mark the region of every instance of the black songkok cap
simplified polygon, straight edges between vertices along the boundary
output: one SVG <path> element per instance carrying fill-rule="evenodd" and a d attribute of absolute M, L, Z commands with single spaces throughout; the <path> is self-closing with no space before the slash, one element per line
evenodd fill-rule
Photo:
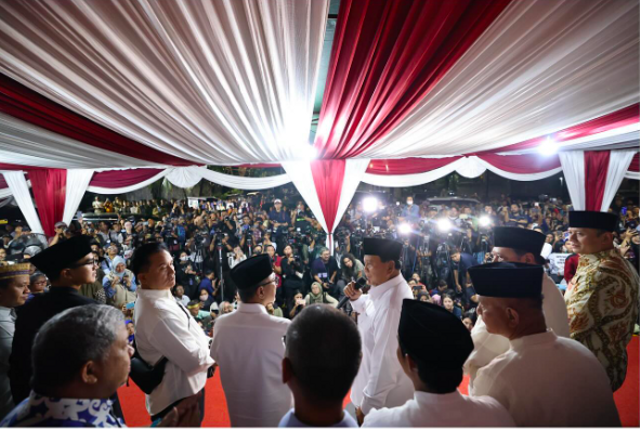
<path fill-rule="evenodd" d="M 598 229 L 610 232 L 616 231 L 618 221 L 616 216 L 610 213 L 595 211 L 569 211 L 569 226 L 576 228 L 587 228 Z"/>
<path fill-rule="evenodd" d="M 494 246 L 497 247 L 508 248 L 520 250 L 532 253 L 536 257 L 540 256 L 545 240 L 545 235 L 536 231 L 513 227 L 494 227 Z"/>
<path fill-rule="evenodd" d="M 509 262 L 499 262 L 489 264 L 480 265 L 469 268 L 468 272 L 472 280 L 475 289 L 478 295 L 490 297 L 505 298 L 537 298 L 542 294 L 543 266 Z"/>
<path fill-rule="evenodd" d="M 391 260 L 396 261 L 400 260 L 401 253 L 403 248 L 403 244 L 399 242 L 392 240 L 377 238 L 363 238 L 363 246 L 364 254 L 378 256 L 383 260 L 387 261 Z"/>
<path fill-rule="evenodd" d="M 404 298 L 398 333 L 399 338 L 403 352 L 407 353 L 420 362 L 438 369 L 461 369 L 474 347 L 470 332 L 458 318 L 444 308 L 434 304 Z"/>
<path fill-rule="evenodd" d="M 48 275 L 56 275 L 62 270 L 71 266 L 79 261 L 84 257 L 92 252 L 91 245 L 92 237 L 81 235 L 60 242 L 55 245 L 48 248 L 39 253 L 30 259 L 29 262 L 36 266 L 40 271 Z"/>
<path fill-rule="evenodd" d="M 268 254 L 262 254 L 251 258 L 250 258 L 240 263 L 231 270 L 230 274 L 233 281 L 238 289 L 248 289 L 258 284 L 271 275 L 273 271 L 270 258 Z"/>

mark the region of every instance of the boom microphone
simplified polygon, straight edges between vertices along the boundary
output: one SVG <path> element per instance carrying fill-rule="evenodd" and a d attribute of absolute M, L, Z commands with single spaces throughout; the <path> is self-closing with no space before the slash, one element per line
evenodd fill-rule
<path fill-rule="evenodd" d="M 355 290 L 359 290 L 361 289 L 367 284 L 367 280 L 363 277 L 361 277 L 355 282 L 354 287 Z M 349 297 L 345 295 L 340 301 L 337 306 L 338 307 L 335 308 L 340 309 L 349 301 Z"/>

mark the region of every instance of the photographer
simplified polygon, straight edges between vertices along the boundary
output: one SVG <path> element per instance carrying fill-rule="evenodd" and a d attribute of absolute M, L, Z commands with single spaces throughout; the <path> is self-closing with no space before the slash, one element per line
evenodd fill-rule
<path fill-rule="evenodd" d="M 291 309 L 289 313 L 289 319 L 293 320 L 306 306 L 306 302 L 301 292 L 299 291 L 295 291 L 292 301 L 288 302 L 287 307 L 289 309 Z"/>
<path fill-rule="evenodd" d="M 55 235 L 49 239 L 49 246 L 52 246 L 66 239 L 65 232 L 66 234 L 67 227 L 66 223 L 62 222 L 59 222 L 55 223 L 54 228 Z"/>
<path fill-rule="evenodd" d="M 313 282 L 310 291 L 305 298 L 305 302 L 307 306 L 314 304 L 326 304 L 330 305 L 335 308 L 338 304 L 338 301 L 332 297 L 322 290 L 322 285 L 317 282 Z"/>
<path fill-rule="evenodd" d="M 131 271 L 126 268 L 126 263 L 123 258 L 117 256 L 114 260 L 115 269 L 110 271 L 104 278 L 102 282 L 107 300 L 107 303 L 117 308 L 121 308 L 125 304 L 135 301 L 136 297 L 135 293 L 136 289 L 135 277 Z"/>
<path fill-rule="evenodd" d="M 232 269 L 237 265 L 247 259 L 247 257 L 242 250 L 242 248 L 238 245 L 233 248 L 233 257 L 229 257 L 229 268 Z"/>
<path fill-rule="evenodd" d="M 347 253 L 342 257 L 341 274 L 341 278 L 346 284 L 352 281 L 357 281 L 359 278 L 364 277 L 364 265 L 351 254 Z"/>
<path fill-rule="evenodd" d="M 336 280 L 338 272 L 337 262 L 335 260 L 330 254 L 329 250 L 325 248 L 321 251 L 321 256 L 312 263 L 311 268 L 312 276 L 314 280 L 322 285 L 324 290 L 330 293 L 334 298 L 339 299 L 340 297 L 340 292 L 344 287 L 344 282 L 340 281 L 341 285 L 337 284 Z"/>
<path fill-rule="evenodd" d="M 284 302 L 289 302 L 294 294 L 294 291 L 303 289 L 304 285 L 302 281 L 304 270 L 298 255 L 294 255 L 292 245 L 286 245 L 283 252 L 284 256 L 281 261 L 281 265 L 283 284 Z"/>

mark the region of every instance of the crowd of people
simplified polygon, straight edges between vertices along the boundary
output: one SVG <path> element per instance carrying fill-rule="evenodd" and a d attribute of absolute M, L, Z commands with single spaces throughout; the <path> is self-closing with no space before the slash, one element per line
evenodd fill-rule
<path fill-rule="evenodd" d="M 564 351 L 556 359 L 574 359 L 584 364 L 573 369 L 576 376 L 597 366 L 603 373 L 582 387 L 595 389 L 591 403 L 601 402 L 599 422 L 615 424 L 610 398 L 602 389 L 603 379 L 610 394 L 621 386 L 626 374 L 626 348 L 638 319 L 639 206 L 617 197 L 606 219 L 574 211 L 560 200 L 543 196 L 534 201 L 512 200 L 504 195 L 494 201 L 452 200 L 447 204 L 415 203 L 411 195 L 402 202 L 358 201 L 349 207 L 333 235 L 329 237 L 296 195 L 267 193 L 200 201 L 93 201 L 93 215 L 74 220 L 70 225 L 58 222 L 45 250 L 33 256 L 17 246 L 30 231 L 22 225 L 6 225 L 0 249 L 0 389 L 8 400 L 0 404 L 0 418 L 20 403 L 21 411 L 7 416 L 12 425 L 42 404 L 46 396 L 65 397 L 75 388 L 113 407 L 113 413 L 103 417 L 109 425 L 121 417 L 116 392 L 123 376 L 93 367 L 99 359 L 82 347 L 116 348 L 124 361 L 133 356 L 132 377 L 141 386 L 147 386 L 147 408 L 153 420 L 162 424 L 202 423 L 205 382 L 219 366 L 233 426 L 339 423 L 352 424 L 335 399 L 351 390 L 359 424 L 403 426 L 421 423 L 403 414 L 426 410 L 418 391 L 444 395 L 456 391 L 463 370 L 470 375 L 477 402 L 464 404 L 496 425 L 577 422 L 571 408 L 556 420 L 542 420 L 491 382 L 504 377 L 500 384 L 520 392 L 528 382 L 533 392 L 544 388 L 514 362 L 506 372 L 495 360 L 516 361 L 522 356 L 505 357 L 517 338 L 542 335 L 548 327 L 554 332 L 544 340 Z M 87 308 L 103 304 L 91 313 L 124 322 L 101 343 L 80 340 L 83 331 L 66 340 L 79 357 L 54 380 L 37 366 L 48 347 L 46 334 L 59 341 L 65 326 L 92 317 L 70 307 Z M 447 345 L 441 355 L 421 346 L 412 329 L 402 330 L 403 323 L 423 327 L 419 335 Z M 311 325 L 319 322 L 342 327 L 346 333 L 328 339 Z M 346 374 L 344 383 L 327 384 L 322 362 Z M 101 391 L 89 384 L 93 372 L 112 375 Z M 300 330 L 328 347 L 313 353 L 310 342 L 291 335 Z M 244 380 L 269 399 L 247 397 L 237 380 Z M 261 378 L 283 360 L 282 376 Z M 363 344 L 356 349 L 350 326 L 357 326 Z M 606 304 L 592 303 L 616 298 L 614 315 Z M 426 329 L 434 320 L 442 323 L 441 333 Z M 588 285 L 595 281 L 607 283 L 601 292 Z M 364 277 L 368 281 L 362 292 L 353 286 Z M 345 365 L 337 363 L 342 353 L 350 353 Z M 603 269 L 609 281 L 593 275 Z M 585 314 L 598 311 L 597 320 Z M 522 386 L 511 385 L 522 376 Z M 343 298 L 348 304 L 336 310 Z M 576 229 L 596 231 L 586 235 Z"/>

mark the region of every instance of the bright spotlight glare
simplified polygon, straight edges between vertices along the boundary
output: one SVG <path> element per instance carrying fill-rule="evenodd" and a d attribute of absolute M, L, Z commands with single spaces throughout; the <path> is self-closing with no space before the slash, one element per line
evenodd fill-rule
<path fill-rule="evenodd" d="M 300 152 L 301 158 L 307 160 L 312 160 L 316 158 L 317 156 L 317 151 L 313 145 L 305 145 L 301 151 Z"/>
<path fill-rule="evenodd" d="M 368 197 L 363 200 L 363 208 L 365 212 L 369 213 L 373 212 L 377 209 L 378 205 L 378 202 L 376 198 L 372 197 Z"/>
<path fill-rule="evenodd" d="M 410 225 L 406 223 L 403 223 L 398 226 L 398 230 L 400 234 L 405 235 L 409 234 L 411 231 L 411 227 Z"/>
<path fill-rule="evenodd" d="M 480 216 L 479 222 L 480 226 L 485 227 L 489 226 L 491 223 L 491 219 L 487 216 L 482 216 L 481 218 Z"/>
<path fill-rule="evenodd" d="M 558 149 L 556 142 L 552 139 L 551 138 L 547 138 L 543 143 L 539 145 L 538 150 L 539 153 L 546 156 L 549 156 L 554 154 L 557 153 Z"/>
<path fill-rule="evenodd" d="M 444 218 L 439 220 L 438 219 L 437 226 L 438 224 L 438 229 L 442 232 L 447 232 L 452 228 L 452 224 L 449 220 L 449 219 Z"/>

